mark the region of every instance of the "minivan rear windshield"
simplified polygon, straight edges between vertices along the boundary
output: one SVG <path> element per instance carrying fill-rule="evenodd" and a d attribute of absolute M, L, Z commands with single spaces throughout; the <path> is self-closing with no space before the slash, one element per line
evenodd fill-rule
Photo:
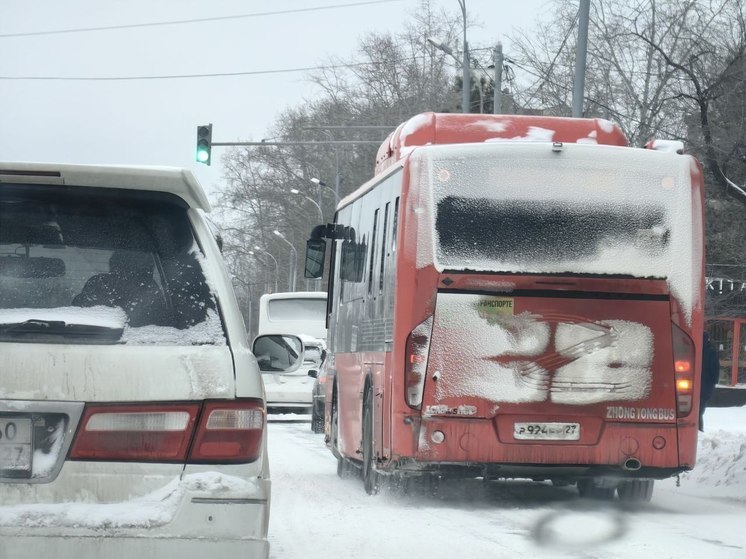
<path fill-rule="evenodd" d="M 271 321 L 315 321 L 324 322 L 326 317 L 326 299 L 295 298 L 291 299 L 278 299 L 270 300 L 268 304 L 268 316 Z"/>
<path fill-rule="evenodd" d="M 0 188 L 0 341 L 28 341 L 154 344 L 225 344 L 215 299 L 205 279 L 201 264 L 202 256 L 195 240 L 185 208 L 157 198 L 106 195 L 72 196 L 60 192 L 53 195 Z"/>

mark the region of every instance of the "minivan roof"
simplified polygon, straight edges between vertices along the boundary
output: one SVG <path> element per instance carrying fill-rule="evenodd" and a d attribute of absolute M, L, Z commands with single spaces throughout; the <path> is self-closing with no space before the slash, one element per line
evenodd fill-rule
<path fill-rule="evenodd" d="M 189 207 L 210 211 L 210 204 L 202 188 L 192 172 L 186 169 L 173 167 L 147 166 L 90 165 L 24 162 L 0 162 L 0 183 L 27 184 L 38 184 L 127 189 L 171 193 L 183 199 Z"/>
<path fill-rule="evenodd" d="M 293 292 L 280 292 L 262 295 L 260 299 L 296 299 L 300 298 L 311 299 L 325 299 L 327 296 L 327 292 L 321 291 L 316 292 L 306 291 L 295 291 Z"/>

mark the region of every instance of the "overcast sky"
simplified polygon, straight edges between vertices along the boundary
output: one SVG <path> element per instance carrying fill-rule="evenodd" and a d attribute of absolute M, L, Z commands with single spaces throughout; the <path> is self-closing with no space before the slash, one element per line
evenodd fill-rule
<path fill-rule="evenodd" d="M 147 76 L 258 71 L 310 67 L 325 63 L 330 55 L 350 57 L 360 36 L 371 31 L 397 31 L 418 6 L 420 0 L 406 0 L 311 11 L 160 26 L 9 37 L 13 34 L 230 16 L 263 12 L 313 8 L 357 3 L 365 0 L 277 0 L 270 2 L 235 0 L 33 0 L 0 0 L 0 148 L 0 160 L 163 165 L 191 168 L 210 193 L 221 181 L 220 148 L 214 148 L 211 168 L 195 163 L 196 125 L 213 122 L 213 141 L 260 140 L 278 112 L 315 95 L 303 72 L 192 79 L 107 81 L 19 80 L 8 77 L 92 77 Z M 471 47 L 490 47 L 500 38 L 510 53 L 507 35 L 520 28 L 531 29 L 548 0 L 467 0 L 467 10 L 478 24 L 468 31 Z M 458 12 L 457 0 L 437 0 L 432 3 Z"/>

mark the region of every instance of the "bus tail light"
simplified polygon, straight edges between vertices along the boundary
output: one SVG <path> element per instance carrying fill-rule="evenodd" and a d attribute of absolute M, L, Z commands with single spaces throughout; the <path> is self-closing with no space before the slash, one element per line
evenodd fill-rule
<path fill-rule="evenodd" d="M 695 354 L 693 340 L 682 330 L 672 323 L 672 336 L 674 361 L 675 384 L 677 403 L 677 413 L 678 417 L 686 417 L 691 411 L 693 403 L 693 397 Z"/>
<path fill-rule="evenodd" d="M 422 406 L 424 383 L 425 382 L 430 341 L 432 330 L 433 317 L 431 316 L 413 329 L 407 340 L 406 347 L 405 380 L 406 401 L 409 406 L 418 409 Z"/>
<path fill-rule="evenodd" d="M 248 400 L 211 401 L 205 404 L 189 457 L 189 463 L 246 463 L 255 461 L 261 454 L 262 441 L 265 418 L 265 410 L 261 400 Z"/>

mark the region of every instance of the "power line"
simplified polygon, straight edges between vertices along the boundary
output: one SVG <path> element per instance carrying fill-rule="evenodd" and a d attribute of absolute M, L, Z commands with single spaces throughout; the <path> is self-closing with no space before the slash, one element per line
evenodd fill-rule
<path fill-rule="evenodd" d="M 230 77 L 291 73 L 324 70 L 373 66 L 381 63 L 375 62 L 353 62 L 351 63 L 277 69 L 230 72 L 184 74 L 139 76 L 4 76 L 0 75 L 0 80 L 11 81 L 124 81 L 147 80 L 190 79 L 199 78 Z M 473 51 L 482 51 L 491 49 L 473 49 Z M 401 1 L 399 0 L 386 0 L 390 1 Z"/>
<path fill-rule="evenodd" d="M 537 87 L 534 85 L 530 86 L 536 88 L 531 96 L 526 102 L 527 105 L 531 103 L 545 83 L 546 83 L 547 79 L 551 73 L 557 61 L 578 21 L 580 14 L 580 9 L 578 9 L 572 23 L 569 27 L 554 58 L 547 69 L 544 78 L 540 78 L 543 82 Z"/>
<path fill-rule="evenodd" d="M 592 98 L 588 95 L 584 95 L 584 99 L 610 112 L 618 117 L 623 118 L 638 124 L 643 124 L 640 120 L 636 118 L 620 112 L 597 100 Z M 572 87 L 564 85 L 549 79 L 549 75 L 541 75 L 512 60 L 511 63 L 520 68 L 527 73 L 541 79 L 545 82 L 565 90 L 566 91 L 572 91 Z"/>
<path fill-rule="evenodd" d="M 191 19 L 118 25 L 41 31 L 0 34 L 0 38 L 10 38 L 65 34 L 139 28 L 199 23 L 251 18 L 327 10 L 404 1 L 402 0 L 369 0 L 369 1 L 302 8 L 233 15 Z"/>
<path fill-rule="evenodd" d="M 331 69 L 348 68 L 373 65 L 377 63 L 351 63 L 346 64 L 289 68 L 235 72 L 187 74 L 162 75 L 140 76 L 117 76 L 105 77 L 83 76 L 0 76 L 0 80 L 63 81 L 115 81 L 148 80 L 184 79 L 199 78 L 226 77 L 290 73 Z"/>

